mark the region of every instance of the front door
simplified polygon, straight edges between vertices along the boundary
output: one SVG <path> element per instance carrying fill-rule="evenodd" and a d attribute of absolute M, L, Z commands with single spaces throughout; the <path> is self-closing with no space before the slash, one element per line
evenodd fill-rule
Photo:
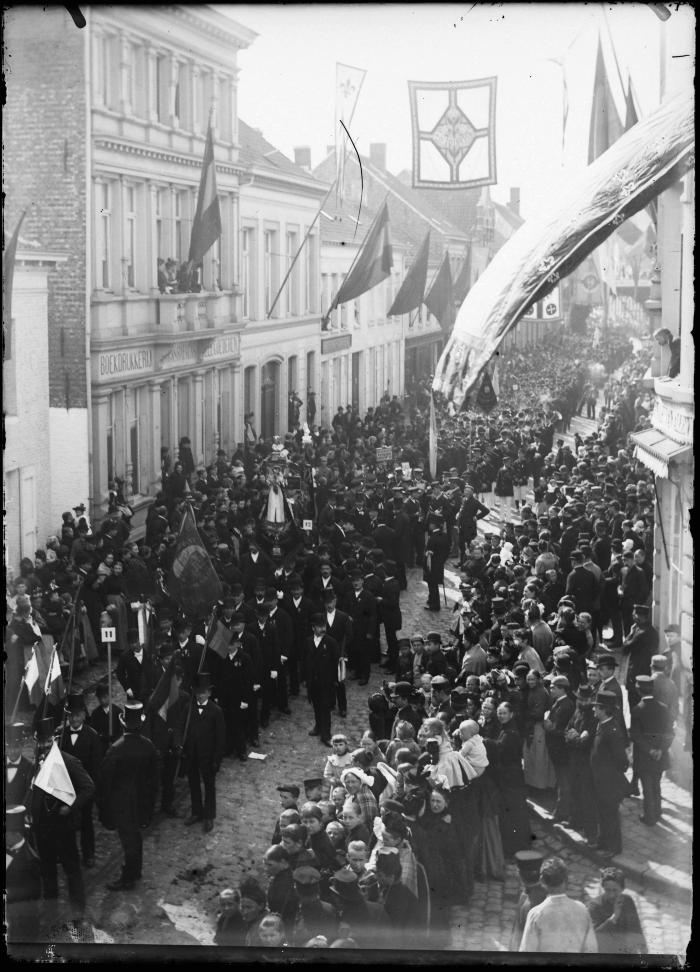
<path fill-rule="evenodd" d="M 279 362 L 269 362 L 263 366 L 261 373 L 261 423 L 260 434 L 263 439 L 271 439 L 279 425 L 279 417 L 278 413 L 279 403 Z"/>

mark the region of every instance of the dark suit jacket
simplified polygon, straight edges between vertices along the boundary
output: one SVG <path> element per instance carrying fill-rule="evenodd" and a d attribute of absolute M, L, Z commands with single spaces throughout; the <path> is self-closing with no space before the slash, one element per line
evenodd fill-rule
<path fill-rule="evenodd" d="M 222 709 L 209 698 L 200 716 L 196 700 L 193 698 L 186 738 L 184 735 L 184 728 L 187 717 L 185 713 L 180 725 L 177 739 L 182 739 L 183 752 L 190 757 L 196 757 L 199 766 L 204 769 L 217 770 L 223 758 L 225 747 L 225 724 Z"/>
<path fill-rule="evenodd" d="M 352 620 L 349 614 L 336 608 L 333 624 L 329 626 L 328 619 L 328 614 L 326 614 L 326 626 L 327 634 L 338 644 L 341 654 L 346 658 L 348 647 L 352 640 Z"/>
<path fill-rule="evenodd" d="M 431 531 L 426 540 L 425 551 L 431 554 L 429 567 L 427 559 L 424 569 L 424 579 L 437 584 L 444 584 L 444 566 L 449 554 L 450 545 L 450 541 L 446 534 L 441 530 L 436 529 Z"/>
<path fill-rule="evenodd" d="M 266 585 L 273 578 L 275 568 L 274 563 L 268 555 L 260 550 L 258 557 L 257 562 L 253 561 L 251 554 L 247 552 L 240 557 L 240 570 L 243 575 L 243 584 L 246 597 L 252 597 L 256 581 L 260 578 L 266 581 Z"/>
<path fill-rule="evenodd" d="M 294 632 L 294 626 L 291 618 L 287 611 L 279 603 L 273 615 L 271 615 L 271 620 L 274 624 L 277 632 L 277 639 L 281 655 L 290 657 L 295 649 Z"/>
<path fill-rule="evenodd" d="M 11 783 L 8 782 L 7 771 L 7 760 L 6 763 L 5 786 L 5 802 L 7 806 L 16 805 L 20 805 L 27 806 L 27 801 L 30 795 L 29 790 L 34 771 L 34 764 L 23 755 L 20 758 L 18 767 Z"/>
<path fill-rule="evenodd" d="M 630 737 L 633 743 L 633 761 L 635 772 L 640 773 L 667 770 L 670 764 L 668 751 L 673 740 L 672 719 L 667 706 L 651 697 L 644 697 L 631 711 Z M 662 754 L 661 759 L 655 761 L 650 754 L 651 750 L 660 750 Z"/>
<path fill-rule="evenodd" d="M 294 599 L 291 594 L 285 594 L 282 602 L 282 606 L 291 619 L 293 635 L 295 655 L 290 653 L 290 657 L 295 657 L 301 659 L 304 640 L 311 635 L 311 616 L 315 611 L 315 606 L 311 599 L 302 594 L 297 607 L 294 603 Z"/>
<path fill-rule="evenodd" d="M 250 704 L 253 694 L 253 664 L 248 654 L 240 647 L 233 659 L 227 656 L 223 658 L 217 657 L 217 668 L 213 675 L 217 703 L 223 708 L 240 709 L 241 701 Z"/>
<path fill-rule="evenodd" d="M 152 659 L 148 649 L 144 649 L 141 663 L 137 660 L 132 649 L 129 649 L 120 656 L 116 668 L 116 675 L 125 692 L 132 689 L 134 701 L 146 702 L 155 686 L 155 671 Z"/>
<path fill-rule="evenodd" d="M 324 635 L 317 647 L 312 636 L 307 640 L 305 653 L 307 661 L 307 690 L 311 701 L 323 705 L 332 706 L 335 698 L 335 687 L 338 681 L 338 664 L 340 656 L 340 650 L 338 645 L 332 637 Z"/>
<path fill-rule="evenodd" d="M 99 776 L 98 803 L 100 820 L 107 829 L 127 828 L 133 830 L 151 822 L 158 786 L 157 754 L 153 742 L 137 732 L 127 732 L 110 747 L 102 762 Z"/>
<path fill-rule="evenodd" d="M 394 577 L 383 582 L 380 595 L 382 599 L 379 603 L 379 616 L 382 623 L 388 628 L 399 630 L 402 625 L 402 618 L 400 606 L 400 588 L 398 580 Z"/>
<path fill-rule="evenodd" d="M 635 623 L 632 627 L 628 636 L 623 640 L 622 652 L 629 655 L 629 663 L 626 684 L 628 691 L 634 687 L 635 680 L 637 675 L 650 675 L 651 657 L 658 652 L 659 638 L 658 631 L 651 626 L 641 627 Z"/>
<path fill-rule="evenodd" d="M 377 611 L 378 607 L 375 597 L 367 590 L 363 588 L 357 597 L 355 590 L 351 590 L 344 599 L 342 607 L 352 620 L 352 640 L 358 650 L 370 639 L 374 637 L 377 627 Z"/>
<path fill-rule="evenodd" d="M 258 642 L 260 654 L 262 677 L 267 678 L 272 670 L 279 672 L 281 666 L 280 649 L 276 627 L 273 621 L 267 620 L 262 630 L 257 622 L 246 626 L 245 631 L 253 636 Z"/>
<path fill-rule="evenodd" d="M 628 783 L 624 774 L 628 766 L 625 743 L 619 723 L 612 718 L 598 725 L 592 747 L 590 761 L 595 792 L 600 797 L 608 801 L 621 800 L 628 792 Z"/>
<path fill-rule="evenodd" d="M 120 706 L 112 704 L 111 711 L 111 719 L 100 705 L 93 709 L 88 718 L 88 722 L 91 728 L 95 730 L 99 738 L 103 756 L 111 744 L 123 734 L 123 728 L 119 720 L 119 716 L 124 714 Z"/>
<path fill-rule="evenodd" d="M 577 566 L 568 574 L 566 586 L 566 593 L 574 596 L 577 612 L 592 612 L 599 593 L 599 586 L 593 573 L 582 566 Z"/>
<path fill-rule="evenodd" d="M 63 731 L 62 746 L 63 754 L 68 753 L 80 760 L 83 766 L 89 774 L 93 781 L 97 781 L 103 753 L 99 737 L 96 731 L 86 723 L 81 728 L 76 738 L 75 744 L 73 744 L 70 726 L 67 725 Z"/>
<path fill-rule="evenodd" d="M 552 763 L 556 765 L 563 765 L 569 762 L 569 754 L 564 736 L 567 726 L 575 710 L 575 702 L 570 696 L 566 695 L 554 701 L 550 709 L 549 719 L 555 728 L 550 730 L 545 726 L 547 751 Z"/>

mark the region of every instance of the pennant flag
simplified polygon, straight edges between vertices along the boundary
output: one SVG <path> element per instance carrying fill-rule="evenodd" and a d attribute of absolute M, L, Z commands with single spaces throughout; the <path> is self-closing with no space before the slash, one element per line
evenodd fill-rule
<path fill-rule="evenodd" d="M 419 249 L 413 262 L 409 268 L 392 304 L 387 312 L 387 316 L 398 316 L 409 312 L 419 307 L 424 297 L 427 274 L 430 237 L 430 231 L 428 231 Z"/>
<path fill-rule="evenodd" d="M 33 781 L 32 786 L 40 789 L 59 800 L 68 806 L 72 806 L 76 799 L 76 794 L 62 755 L 57 742 L 55 740 L 51 749 L 45 758 L 36 776 Z"/>
<path fill-rule="evenodd" d="M 496 76 L 468 81 L 458 82 L 408 82 L 413 136 L 413 187 L 418 188 L 467 188 L 496 184 L 495 123 Z"/>
<path fill-rule="evenodd" d="M 58 654 L 50 636 L 43 636 L 41 640 L 37 640 L 32 650 L 32 655 L 26 667 L 24 677 L 31 703 L 38 706 L 46 694 L 49 703 L 55 705 L 65 697 L 65 687 L 63 681 Z"/>
<path fill-rule="evenodd" d="M 15 261 L 20 229 L 27 212 L 26 208 L 21 215 L 10 239 L 4 250 L 2 263 L 3 287 L 2 301 L 3 331 L 3 360 L 10 355 L 10 349 L 12 313 L 12 293 Z"/>
<path fill-rule="evenodd" d="M 588 160 L 589 164 L 610 148 L 622 135 L 623 127 L 613 97 L 605 65 L 602 43 L 599 36 L 597 53 L 589 133 Z"/>
<path fill-rule="evenodd" d="M 628 82 L 626 94 L 626 107 L 625 132 L 638 123 L 638 115 L 634 101 L 631 76 L 628 73 Z M 647 206 L 647 212 L 654 227 L 658 226 L 658 208 L 656 199 L 652 199 Z M 619 235 L 623 235 L 621 231 Z"/>
<path fill-rule="evenodd" d="M 455 316 L 455 311 L 449 255 L 446 250 L 441 265 L 424 300 L 425 304 L 441 325 L 443 331 L 448 332 L 454 324 Z"/>
<path fill-rule="evenodd" d="M 214 650 L 222 659 L 226 657 L 228 653 L 228 648 L 232 638 L 231 631 L 223 624 L 217 620 L 213 632 L 210 637 L 208 647 Z"/>
<path fill-rule="evenodd" d="M 210 120 L 208 126 L 196 210 L 192 228 L 188 261 L 191 268 L 196 267 L 202 260 L 205 254 L 221 235 L 222 231 L 219 202 L 217 191 L 212 128 Z"/>
<path fill-rule="evenodd" d="M 326 316 L 326 320 L 337 306 L 355 298 L 368 291 L 390 275 L 393 264 L 392 250 L 389 232 L 389 219 L 387 202 L 385 201 L 371 225 L 355 260 L 337 293 Z"/>
<path fill-rule="evenodd" d="M 461 304 L 465 298 L 471 286 L 471 269 L 472 257 L 471 242 L 468 246 L 464 261 L 453 287 L 453 295 L 455 302 Z"/>
<path fill-rule="evenodd" d="M 437 478 L 437 447 L 438 433 L 434 397 L 431 392 L 430 402 L 429 439 L 429 470 L 432 481 Z"/>
<path fill-rule="evenodd" d="M 366 74 L 365 70 L 336 62 L 335 126 L 336 191 L 338 204 L 342 205 L 344 193 L 344 176 L 348 137 L 343 126 L 349 128 L 358 101 L 360 90 Z"/>
<path fill-rule="evenodd" d="M 188 505 L 182 519 L 175 552 L 168 588 L 186 616 L 194 620 L 207 617 L 211 611 L 212 605 L 221 598 L 223 593 L 222 586 L 198 532 L 191 507 Z"/>
<path fill-rule="evenodd" d="M 523 224 L 495 255 L 471 289 L 458 312 L 454 330 L 440 357 L 432 388 L 459 407 L 506 334 L 533 303 L 549 292 L 558 280 L 575 270 L 625 219 L 644 208 L 650 200 L 682 176 L 694 163 L 694 89 L 690 87 L 670 98 L 621 137 L 570 184 L 567 190 L 542 207 L 534 218 Z"/>
<path fill-rule="evenodd" d="M 171 658 L 159 680 L 152 694 L 148 704 L 149 708 L 157 713 L 163 721 L 166 721 L 169 708 L 174 705 L 179 696 L 179 687 L 176 672 L 175 660 Z"/>
<path fill-rule="evenodd" d="M 476 405 L 487 414 L 493 410 L 497 404 L 497 398 L 488 369 L 487 367 L 483 372 L 481 384 L 476 396 Z"/>

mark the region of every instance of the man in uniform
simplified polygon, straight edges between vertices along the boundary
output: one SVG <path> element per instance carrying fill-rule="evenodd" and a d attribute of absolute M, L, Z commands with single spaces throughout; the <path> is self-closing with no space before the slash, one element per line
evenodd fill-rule
<path fill-rule="evenodd" d="M 625 684 L 628 692 L 630 709 L 640 700 L 636 687 L 636 676 L 641 675 L 650 675 L 652 656 L 658 653 L 659 639 L 659 633 L 650 623 L 650 607 L 643 604 L 635 604 L 632 617 L 633 623 L 628 635 L 623 640 L 622 649 L 623 655 L 629 656 L 629 662 Z"/>
<path fill-rule="evenodd" d="M 595 801 L 599 824 L 598 840 L 595 846 L 607 856 L 614 856 L 622 852 L 622 839 L 619 810 L 619 804 L 628 792 L 628 782 L 624 774 L 628 766 L 624 738 L 616 718 L 617 696 L 611 691 L 599 690 L 596 697 L 595 714 L 598 724 L 591 752 L 591 768 L 593 779 L 593 797 Z"/>
<path fill-rule="evenodd" d="M 126 703 L 124 714 L 120 719 L 125 733 L 107 751 L 101 765 L 99 777 L 98 801 L 101 821 L 106 828 L 117 831 L 123 850 L 124 858 L 120 878 L 107 884 L 109 891 L 131 890 L 142 875 L 143 842 L 141 830 L 151 823 L 158 786 L 157 754 L 154 744 L 140 733 L 144 717 L 142 702 Z"/>
<path fill-rule="evenodd" d="M 641 700 L 631 709 L 630 735 L 633 745 L 633 763 L 635 775 L 641 780 L 643 799 L 643 814 L 639 820 L 648 826 L 654 826 L 661 818 L 661 777 L 670 764 L 668 752 L 673 740 L 672 720 L 667 706 L 654 698 L 654 684 L 651 676 L 640 675 L 636 676 L 636 688 Z"/>

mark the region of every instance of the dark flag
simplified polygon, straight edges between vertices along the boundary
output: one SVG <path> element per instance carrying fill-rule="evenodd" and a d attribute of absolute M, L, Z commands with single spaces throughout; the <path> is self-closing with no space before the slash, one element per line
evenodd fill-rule
<path fill-rule="evenodd" d="M 198 532 L 191 507 L 188 505 L 182 519 L 169 584 L 169 590 L 173 598 L 187 617 L 193 620 L 204 618 L 210 614 L 213 604 L 223 596 L 222 586 Z"/>
<path fill-rule="evenodd" d="M 598 44 L 589 132 L 589 139 L 588 160 L 589 164 L 599 157 L 615 142 L 619 139 L 623 132 L 623 127 L 613 97 L 606 70 L 602 44 L 599 37 Z"/>
<path fill-rule="evenodd" d="M 488 369 L 484 369 L 481 384 L 476 396 L 476 405 L 485 412 L 488 413 L 494 409 L 497 404 L 497 399 Z"/>
<path fill-rule="evenodd" d="M 168 709 L 176 702 L 179 696 L 179 687 L 176 674 L 175 658 L 171 658 L 156 686 L 148 703 L 148 708 L 158 714 L 162 720 L 166 722 Z"/>
<path fill-rule="evenodd" d="M 192 228 L 188 261 L 191 268 L 198 265 L 207 251 L 221 235 L 222 231 L 219 202 L 217 192 L 212 130 L 210 121 L 208 126 L 196 210 Z"/>
<path fill-rule="evenodd" d="M 433 281 L 429 291 L 426 295 L 424 301 L 429 310 L 437 319 L 445 333 L 451 329 L 455 320 L 455 312 L 451 272 L 448 252 L 446 251 L 440 268 Z"/>
<path fill-rule="evenodd" d="M 368 291 L 390 275 L 393 264 L 392 250 L 389 232 L 389 220 L 388 207 L 385 201 L 370 227 L 356 259 L 344 280 L 326 315 L 326 320 L 337 306 L 355 298 Z"/>
<path fill-rule="evenodd" d="M 427 276 L 430 236 L 430 231 L 428 231 L 401 285 L 391 306 L 387 312 L 387 316 L 397 316 L 407 313 L 418 308 L 423 300 Z"/>
<path fill-rule="evenodd" d="M 639 120 L 633 98 L 631 77 L 628 76 L 628 84 L 626 94 L 626 105 L 625 132 L 637 124 Z M 656 197 L 649 202 L 647 207 L 647 211 L 655 229 L 658 224 L 658 211 Z"/>
<path fill-rule="evenodd" d="M 471 284 L 471 244 L 469 244 L 463 265 L 453 286 L 453 294 L 455 302 L 461 304 L 469 291 Z"/>
<path fill-rule="evenodd" d="M 3 306 L 2 310 L 3 322 L 3 361 L 6 355 L 5 345 L 9 342 L 9 334 L 11 326 L 12 314 L 11 305 L 15 259 L 20 229 L 26 213 L 26 209 L 21 215 L 11 238 L 4 251 L 2 263 L 3 285 Z"/>

